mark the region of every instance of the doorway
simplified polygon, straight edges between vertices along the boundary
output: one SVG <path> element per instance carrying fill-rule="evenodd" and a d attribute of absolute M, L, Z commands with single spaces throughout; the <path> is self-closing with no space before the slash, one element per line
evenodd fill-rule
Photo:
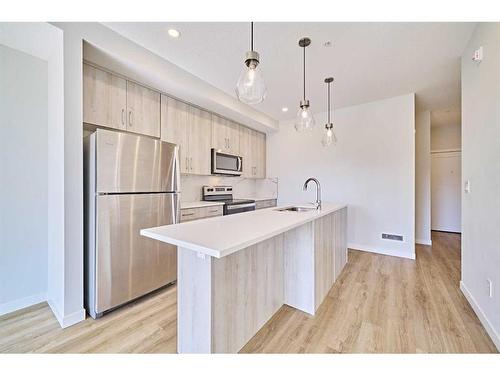
<path fill-rule="evenodd" d="M 431 230 L 460 233 L 461 231 L 461 151 L 436 151 L 431 153 Z"/>

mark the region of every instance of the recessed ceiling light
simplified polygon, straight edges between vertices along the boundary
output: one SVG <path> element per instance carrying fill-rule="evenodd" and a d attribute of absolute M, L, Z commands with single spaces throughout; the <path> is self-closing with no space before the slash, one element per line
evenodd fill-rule
<path fill-rule="evenodd" d="M 174 29 L 168 29 L 168 34 L 173 38 L 179 38 L 180 36 L 180 32 L 178 30 Z"/>
<path fill-rule="evenodd" d="M 287 112 L 288 111 L 288 107 L 282 107 L 282 112 Z"/>

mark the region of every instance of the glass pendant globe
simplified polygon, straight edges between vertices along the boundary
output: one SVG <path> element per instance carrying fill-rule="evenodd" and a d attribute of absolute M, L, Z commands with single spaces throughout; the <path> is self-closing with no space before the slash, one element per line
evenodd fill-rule
<path fill-rule="evenodd" d="M 310 106 L 303 106 L 299 108 L 295 122 L 295 129 L 298 131 L 310 130 L 314 127 L 315 123 L 315 121 L 312 112 L 309 107 Z"/>
<path fill-rule="evenodd" d="M 337 142 L 337 138 L 336 138 L 335 134 L 331 128 L 325 130 L 322 140 L 322 145 L 325 147 L 327 147 Z"/>
<path fill-rule="evenodd" d="M 266 86 L 264 82 L 263 76 L 261 71 L 256 64 L 251 64 L 248 66 L 245 65 L 244 69 L 240 75 L 236 87 L 236 94 L 239 100 L 247 104 L 257 104 L 261 102 L 265 99 L 266 93 Z"/>

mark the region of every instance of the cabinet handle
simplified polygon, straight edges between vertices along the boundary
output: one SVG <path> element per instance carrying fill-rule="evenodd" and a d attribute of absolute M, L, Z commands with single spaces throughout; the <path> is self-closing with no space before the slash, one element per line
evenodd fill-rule
<path fill-rule="evenodd" d="M 192 163 L 192 158 L 190 158 L 190 170 L 192 171 L 193 170 Z"/>
<path fill-rule="evenodd" d="M 212 213 L 217 213 L 220 211 L 218 210 L 212 210 L 208 212 Z"/>
<path fill-rule="evenodd" d="M 129 126 L 133 127 L 132 126 L 132 111 L 129 111 Z"/>
<path fill-rule="evenodd" d="M 121 117 L 122 125 L 125 125 L 125 109 L 122 108 L 121 113 Z"/>
<path fill-rule="evenodd" d="M 186 161 L 185 170 L 188 171 L 189 171 L 189 159 L 190 158 L 186 157 Z"/>
<path fill-rule="evenodd" d="M 180 215 L 183 217 L 190 216 L 192 216 L 194 215 L 194 213 L 184 213 Z"/>

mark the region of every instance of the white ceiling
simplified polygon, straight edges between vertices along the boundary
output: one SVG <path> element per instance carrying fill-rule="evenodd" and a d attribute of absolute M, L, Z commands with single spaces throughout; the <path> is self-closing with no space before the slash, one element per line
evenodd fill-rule
<path fill-rule="evenodd" d="M 294 118 L 302 93 L 302 52 L 296 43 L 303 35 L 312 38 L 312 44 L 307 50 L 307 96 L 314 112 L 326 111 L 326 88 L 324 78 L 330 76 L 335 77 L 333 96 L 334 109 L 413 92 L 417 94 L 418 108 L 431 110 L 460 107 L 460 57 L 475 27 L 475 23 L 255 23 L 254 30 L 255 49 L 261 54 L 261 66 L 268 89 L 267 99 L 255 108 L 279 120 Z M 249 23 L 212 23 L 105 23 L 108 27 L 233 96 L 235 84 L 243 66 L 244 54 L 249 48 Z M 171 39 L 166 32 L 170 28 L 176 28 L 182 33 L 179 39 Z M 280 110 L 283 106 L 290 108 L 286 114 Z M 331 47 L 322 46 L 327 41 L 332 43 Z"/>

